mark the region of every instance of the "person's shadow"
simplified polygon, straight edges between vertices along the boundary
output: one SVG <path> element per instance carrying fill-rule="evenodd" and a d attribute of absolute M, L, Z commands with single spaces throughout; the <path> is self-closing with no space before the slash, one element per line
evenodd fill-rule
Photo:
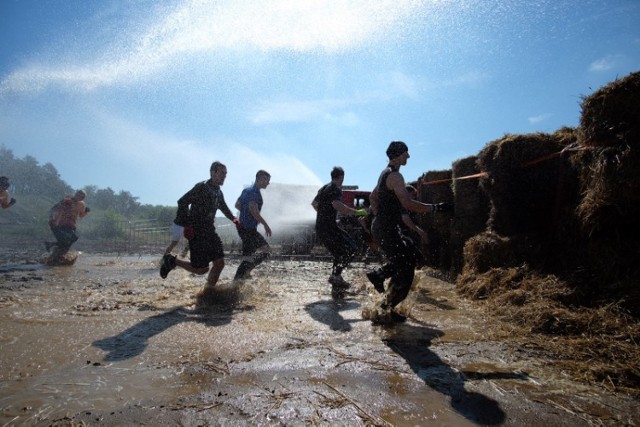
<path fill-rule="evenodd" d="M 91 344 L 109 353 L 103 359 L 107 361 L 118 361 L 131 358 L 141 354 L 146 348 L 150 338 L 182 322 L 193 321 L 203 323 L 208 326 L 221 326 L 229 323 L 233 313 L 232 309 L 215 310 L 211 307 L 202 307 L 191 310 L 184 307 L 176 307 L 168 311 L 145 319 L 114 336 L 95 341 Z"/>
<path fill-rule="evenodd" d="M 354 301 L 342 299 L 333 300 L 324 300 L 318 301 L 305 305 L 305 309 L 314 320 L 329 326 L 331 330 L 348 332 L 352 329 L 351 322 L 362 321 L 362 319 L 352 320 L 345 320 L 340 313 L 340 311 L 349 310 L 359 307 L 358 303 Z"/>
<path fill-rule="evenodd" d="M 396 324 L 391 328 L 383 339 L 384 343 L 397 354 L 405 359 L 413 371 L 429 386 L 435 390 L 450 397 L 452 408 L 469 420 L 482 425 L 495 425 L 504 422 L 505 414 L 496 401 L 478 393 L 465 390 L 464 385 L 468 377 L 475 379 L 485 378 L 490 379 L 499 377 L 506 378 L 516 378 L 526 380 L 526 374 L 512 374 L 508 377 L 503 373 L 491 373 L 487 374 L 467 372 L 462 373 L 456 371 L 446 364 L 439 356 L 429 349 L 432 339 L 442 336 L 443 332 L 439 330 L 421 326 L 415 326 L 407 324 Z"/>

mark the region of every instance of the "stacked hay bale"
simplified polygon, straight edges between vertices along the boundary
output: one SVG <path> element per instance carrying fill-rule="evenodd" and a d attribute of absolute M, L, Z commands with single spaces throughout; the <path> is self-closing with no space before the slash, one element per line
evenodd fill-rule
<path fill-rule="evenodd" d="M 632 286 L 623 286 L 622 295 L 628 291 L 635 291 L 635 298 L 638 303 L 637 280 L 640 276 L 640 149 L 640 72 L 636 72 L 620 80 L 610 83 L 583 100 L 582 107 L 580 144 L 589 151 L 582 159 L 584 163 L 580 177 L 583 196 L 578 208 L 578 212 L 583 230 L 588 237 L 589 261 L 596 276 L 602 281 L 613 284 L 622 281 L 634 282 Z"/>
<path fill-rule="evenodd" d="M 453 212 L 442 212 L 435 214 L 426 214 L 420 216 L 419 226 L 427 233 L 428 239 L 428 243 L 422 247 L 426 260 L 427 265 L 448 275 L 451 264 L 450 239 L 451 232 L 450 228 Z M 452 170 L 444 170 L 440 171 L 430 171 L 422 175 L 418 181 L 418 201 L 429 204 L 442 203 L 453 203 L 453 194 L 450 183 L 452 176 Z M 433 185 L 429 183 L 439 183 L 441 184 Z"/>
<path fill-rule="evenodd" d="M 602 88 L 583 101 L 580 129 L 563 128 L 553 134 L 509 135 L 488 144 L 478 155 L 478 166 L 489 175 L 480 182 L 490 199 L 489 229 L 467 240 L 464 249 L 464 267 L 456 282 L 459 292 L 470 297 L 487 301 L 493 312 L 505 320 L 511 340 L 521 335 L 564 356 L 563 367 L 583 379 L 600 382 L 605 380 L 616 387 L 640 390 L 640 380 L 637 369 L 640 353 L 637 343 L 640 338 L 640 224 L 640 93 L 640 73 L 634 73 Z"/>
<path fill-rule="evenodd" d="M 479 168 L 488 173 L 488 177 L 480 179 L 481 185 L 490 197 L 491 205 L 489 220 L 489 227 L 500 234 L 508 236 L 525 233 L 545 233 L 549 230 L 554 207 L 558 169 L 557 158 L 546 161 L 540 161 L 564 148 L 558 140 L 551 135 L 542 133 L 523 135 L 507 135 L 488 144 L 478 155 Z"/>
<path fill-rule="evenodd" d="M 471 237 L 482 232 L 486 229 L 489 211 L 489 201 L 485 193 L 480 187 L 478 178 L 460 179 L 476 175 L 480 172 L 477 163 L 477 156 L 471 156 L 455 161 L 452 166 L 452 189 L 454 200 L 454 215 L 451 225 L 451 241 L 450 245 L 451 257 L 451 267 L 450 276 L 455 277 L 461 272 L 464 263 L 463 248 L 466 241 Z"/>

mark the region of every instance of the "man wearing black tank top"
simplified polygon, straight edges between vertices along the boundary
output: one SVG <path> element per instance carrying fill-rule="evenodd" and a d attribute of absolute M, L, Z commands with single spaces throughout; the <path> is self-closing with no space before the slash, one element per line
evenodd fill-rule
<path fill-rule="evenodd" d="M 382 172 L 370 198 L 372 211 L 376 214 L 372 226 L 372 231 L 375 239 L 380 242 L 381 248 L 389 262 L 391 279 L 380 304 L 372 315 L 371 320 L 377 323 L 390 323 L 396 321 L 403 321 L 407 318 L 393 309 L 405 299 L 408 294 L 414 278 L 416 263 L 416 251 L 415 244 L 401 232 L 401 228 L 403 221 L 402 216 L 406 211 L 420 213 L 431 213 L 448 210 L 452 207 L 448 204 L 426 204 L 413 199 L 406 188 L 405 180 L 399 170 L 401 166 L 405 165 L 410 156 L 407 145 L 401 141 L 392 141 L 386 151 L 389 162 L 387 167 Z"/>
<path fill-rule="evenodd" d="M 316 232 L 319 239 L 331 254 L 333 258 L 332 273 L 328 280 L 332 287 L 332 295 L 338 298 L 351 285 L 343 279 L 342 272 L 350 263 L 357 249 L 356 244 L 346 232 L 336 222 L 338 213 L 347 216 L 364 216 L 367 212 L 362 209 L 354 209 L 341 202 L 342 186 L 345 174 L 343 168 L 335 166 L 331 172 L 331 181 L 319 189 L 311 204 L 317 213 L 316 224 Z"/>

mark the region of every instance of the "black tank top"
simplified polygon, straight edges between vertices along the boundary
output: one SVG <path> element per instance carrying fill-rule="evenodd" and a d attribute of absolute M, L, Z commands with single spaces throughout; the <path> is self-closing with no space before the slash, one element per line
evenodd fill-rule
<path fill-rule="evenodd" d="M 390 166 L 382 172 L 378 184 L 378 211 L 376 216 L 377 220 L 381 221 L 381 225 L 386 228 L 395 227 L 401 223 L 402 219 L 402 206 L 394 191 L 387 188 L 386 181 L 389 176 L 392 172 L 397 172 L 399 168 L 394 168 Z"/>

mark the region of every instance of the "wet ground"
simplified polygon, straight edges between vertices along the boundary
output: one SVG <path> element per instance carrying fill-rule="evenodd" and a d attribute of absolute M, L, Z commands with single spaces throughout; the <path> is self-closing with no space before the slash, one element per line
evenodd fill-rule
<path fill-rule="evenodd" d="M 14 255 L 0 263 L 0 425 L 338 425 L 457 426 L 472 425 L 543 426 L 590 425 L 639 425 L 640 411 L 635 400 L 597 386 L 576 383 L 554 367 L 552 358 L 539 348 L 488 339 L 492 321 L 481 309 L 456 295 L 452 285 L 420 273 L 404 308 L 410 317 L 406 323 L 380 327 L 362 319 L 361 311 L 378 297 L 363 274 L 370 267 L 359 263 L 345 273 L 355 292 L 338 301 L 332 298 L 327 280 L 330 265 L 324 261 L 273 260 L 259 267 L 240 289 L 229 286 L 238 261 L 228 258 L 215 303 L 197 304 L 195 298 L 205 279 L 176 269 L 163 281 L 158 274 L 159 257 L 141 256 L 122 257 L 82 254 L 73 267 L 47 267 L 33 257 Z"/>

